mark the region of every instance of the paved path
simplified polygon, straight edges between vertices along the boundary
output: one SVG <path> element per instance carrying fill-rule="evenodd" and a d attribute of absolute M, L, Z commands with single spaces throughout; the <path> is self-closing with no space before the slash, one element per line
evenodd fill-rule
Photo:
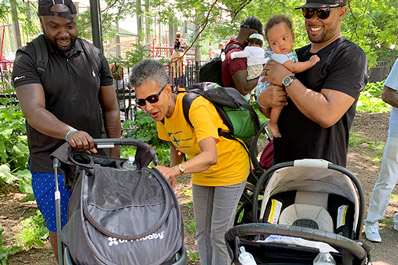
<path fill-rule="evenodd" d="M 382 243 L 373 243 L 365 239 L 364 234 L 363 235 L 363 241 L 371 247 L 371 257 L 372 265 L 398 265 L 398 231 L 393 230 L 392 224 L 388 224 L 384 225 L 380 225 L 380 234 L 382 238 Z"/>

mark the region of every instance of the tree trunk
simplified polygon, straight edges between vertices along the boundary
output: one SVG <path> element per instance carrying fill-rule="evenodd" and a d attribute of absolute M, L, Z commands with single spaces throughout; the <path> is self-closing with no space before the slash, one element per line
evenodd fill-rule
<path fill-rule="evenodd" d="M 143 33 L 142 26 L 142 5 L 141 0 L 137 0 L 137 8 L 136 6 L 137 12 L 136 11 L 137 19 L 137 36 L 138 34 L 137 44 L 140 45 L 141 43 L 142 31 Z"/>
<path fill-rule="evenodd" d="M 117 34 L 115 39 L 116 43 L 116 56 L 121 56 L 120 38 L 119 25 L 119 21 L 116 21 L 116 34 Z"/>
<path fill-rule="evenodd" d="M 197 36 L 199 33 L 199 23 L 200 19 L 198 15 L 197 9 L 195 13 L 197 14 L 195 17 L 195 34 L 193 39 L 197 39 L 196 43 L 194 44 L 195 46 L 195 62 L 200 62 L 201 58 L 200 53 L 200 48 L 198 44 L 199 42 L 199 38 L 198 40 Z"/>
<path fill-rule="evenodd" d="M 150 23 L 151 23 L 150 19 L 148 15 L 146 15 L 145 19 L 146 35 L 146 43 L 150 45 L 152 44 L 152 40 L 150 38 Z M 149 13 L 149 0 L 145 0 L 145 14 L 150 14 Z"/>
<path fill-rule="evenodd" d="M 14 32 L 15 34 L 16 48 L 18 49 L 22 47 L 21 36 L 19 24 L 18 15 L 17 4 L 16 0 L 10 0 L 11 6 L 11 14 L 13 25 Z"/>

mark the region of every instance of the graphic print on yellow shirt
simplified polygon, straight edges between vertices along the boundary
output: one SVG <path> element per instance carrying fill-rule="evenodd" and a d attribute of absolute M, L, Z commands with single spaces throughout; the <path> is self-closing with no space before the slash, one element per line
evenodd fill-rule
<path fill-rule="evenodd" d="M 212 137 L 216 140 L 218 156 L 217 163 L 205 171 L 192 174 L 192 183 L 197 185 L 208 186 L 218 186 L 233 185 L 242 182 L 247 178 L 250 168 L 248 154 L 239 141 L 227 139 L 218 135 L 218 128 L 227 131 L 227 127 L 223 122 L 213 104 L 201 96 L 194 100 L 189 111 L 189 118 L 194 128 L 189 125 L 185 119 L 182 107 L 182 99 L 185 93 L 179 93 L 177 97 L 176 104 L 173 115 L 169 118 L 165 118 L 163 123 L 157 121 L 158 132 L 159 138 L 170 142 L 180 151 L 184 153 L 191 159 L 201 152 L 200 148 L 198 144 L 201 140 Z"/>

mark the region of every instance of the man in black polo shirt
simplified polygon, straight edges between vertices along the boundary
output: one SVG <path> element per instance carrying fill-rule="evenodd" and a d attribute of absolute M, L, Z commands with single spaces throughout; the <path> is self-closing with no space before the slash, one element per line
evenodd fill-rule
<path fill-rule="evenodd" d="M 270 86 L 259 95 L 259 101 L 264 106 L 273 107 L 265 101 L 281 86 L 284 87 L 289 98 L 287 100 L 288 104 L 284 107 L 279 119 L 278 124 L 282 137 L 274 139 L 274 163 L 278 163 L 306 158 L 315 158 L 324 159 L 342 166 L 346 166 L 349 132 L 355 115 L 356 105 L 359 95 L 367 83 L 367 60 L 364 51 L 358 46 L 341 35 L 341 25 L 347 11 L 346 0 L 307 0 L 305 5 L 298 7 L 302 12 L 305 19 L 306 28 L 311 44 L 296 50 L 299 61 L 305 61 L 315 54 L 319 56 L 320 62 L 308 70 L 295 75 L 282 65 L 275 62 L 268 63 L 262 72 L 266 75 L 261 81 L 268 81 L 279 86 Z M 264 115 L 269 115 L 269 109 L 262 109 Z M 284 100 L 283 95 L 278 100 Z"/>
<path fill-rule="evenodd" d="M 32 173 L 32 186 L 36 201 L 50 231 L 50 239 L 55 255 L 57 255 L 54 190 L 54 178 L 52 164 L 49 155 L 66 141 L 74 148 L 85 149 L 96 152 L 92 138 L 101 138 L 103 122 L 107 136 L 111 138 L 119 138 L 121 134 L 120 116 L 111 73 L 106 59 L 98 49 L 84 40 L 77 38 L 76 11 L 75 6 L 71 0 L 39 0 L 38 13 L 44 34 L 45 45 L 48 53 L 48 63 L 44 71 L 39 71 L 37 64 L 37 54 L 31 43 L 17 51 L 13 69 L 12 78 L 21 107 L 26 120 L 30 158 L 30 169 Z M 62 226 L 67 222 L 67 206 L 70 196 L 63 184 L 63 176 L 60 176 Z M 113 148 L 110 154 L 114 156 L 119 156 L 120 152 L 118 148 Z"/>

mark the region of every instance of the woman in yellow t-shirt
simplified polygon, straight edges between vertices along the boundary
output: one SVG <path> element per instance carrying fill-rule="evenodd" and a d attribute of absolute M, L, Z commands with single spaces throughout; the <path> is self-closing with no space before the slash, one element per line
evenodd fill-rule
<path fill-rule="evenodd" d="M 182 107 L 182 99 L 185 93 L 173 93 L 168 75 L 160 62 L 153 60 L 143 60 L 133 68 L 129 79 L 131 86 L 135 89 L 137 104 L 157 122 L 158 134 L 160 138 L 171 143 L 170 167 L 157 166 L 174 188 L 176 181 L 176 176 L 184 174 L 192 174 L 192 188 L 196 234 L 196 238 L 201 264 L 227 265 L 231 263 L 224 239 L 224 234 L 233 224 L 237 205 L 243 191 L 250 168 L 249 158 L 245 149 L 238 141 L 229 139 L 219 136 L 218 129 L 228 130 L 212 103 L 202 97 L 195 99 L 192 104 L 189 113 L 189 118 L 193 126 L 189 125 L 185 119 Z M 187 155 L 191 159 L 183 163 L 183 154 Z"/>

